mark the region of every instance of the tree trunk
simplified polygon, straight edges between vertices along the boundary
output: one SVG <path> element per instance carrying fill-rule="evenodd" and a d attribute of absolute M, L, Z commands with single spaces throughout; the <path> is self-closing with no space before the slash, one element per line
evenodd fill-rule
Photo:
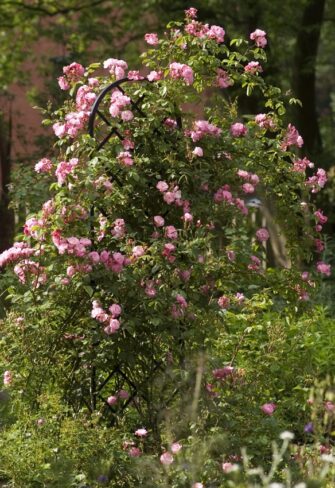
<path fill-rule="evenodd" d="M 319 127 L 316 106 L 316 63 L 321 29 L 323 21 L 325 6 L 325 0 L 308 0 L 303 12 L 301 26 L 298 32 L 297 38 L 295 58 L 295 80 L 296 96 L 301 100 L 303 107 L 297 111 L 297 126 L 304 140 L 304 147 L 309 157 L 312 157 L 319 154 L 322 149 L 322 142 Z"/>
<path fill-rule="evenodd" d="M 2 252 L 9 247 L 12 243 L 14 232 L 14 216 L 12 211 L 8 209 L 9 201 L 8 185 L 10 181 L 11 165 L 10 153 L 11 147 L 11 120 L 10 120 L 7 128 L 2 118 L 0 118 L 0 252 Z"/>

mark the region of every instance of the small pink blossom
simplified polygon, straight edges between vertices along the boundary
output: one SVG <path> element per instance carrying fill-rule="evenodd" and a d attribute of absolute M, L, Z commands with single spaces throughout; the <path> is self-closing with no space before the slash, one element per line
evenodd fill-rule
<path fill-rule="evenodd" d="M 281 145 L 281 150 L 286 151 L 289 146 L 295 146 L 299 147 L 299 148 L 303 146 L 303 139 L 300 135 L 297 129 L 292 124 L 288 124 L 287 130 Z"/>
<path fill-rule="evenodd" d="M 108 335 L 110 335 L 116 333 L 120 327 L 120 323 L 119 320 L 113 318 L 109 320 L 109 325 L 104 328 L 104 332 Z"/>
<path fill-rule="evenodd" d="M 121 119 L 125 122 L 131 121 L 134 117 L 134 115 L 132 111 L 130 110 L 124 110 L 126 111 L 122 111 L 120 115 L 121 115 Z"/>
<path fill-rule="evenodd" d="M 257 29 L 249 35 L 251 40 L 255 41 L 256 46 L 259 47 L 263 48 L 267 45 L 266 32 L 260 29 Z"/>
<path fill-rule="evenodd" d="M 112 406 L 116 404 L 118 400 L 118 397 L 113 395 L 114 396 L 110 396 L 107 398 L 107 402 L 109 406 Z"/>
<path fill-rule="evenodd" d="M 269 416 L 272 416 L 277 407 L 275 403 L 266 403 L 261 406 L 261 410 L 264 411 L 262 412 Z"/>
<path fill-rule="evenodd" d="M 224 185 L 224 186 L 218 189 L 214 195 L 214 199 L 215 203 L 219 203 L 223 201 L 224 201 L 230 204 L 233 202 L 233 197 L 231 191 L 230 193 L 230 189 L 229 185 Z"/>
<path fill-rule="evenodd" d="M 192 154 L 198 157 L 202 157 L 203 155 L 203 149 L 200 147 L 196 146 L 192 152 Z"/>
<path fill-rule="evenodd" d="M 232 80 L 229 77 L 228 73 L 224 70 L 220 68 L 217 69 L 216 85 L 220 88 L 227 88 L 233 84 Z"/>
<path fill-rule="evenodd" d="M 76 107 L 78 111 L 89 111 L 91 108 L 96 98 L 96 94 L 92 91 L 91 87 L 90 87 L 86 85 L 82 85 L 78 90 L 76 96 Z"/>
<path fill-rule="evenodd" d="M 322 210 L 320 209 L 319 209 L 313 213 L 319 223 L 323 225 L 324 224 L 328 221 L 328 217 L 324 215 Z"/>
<path fill-rule="evenodd" d="M 162 79 L 163 77 L 163 73 L 162 71 L 156 72 L 158 71 L 152 71 L 147 75 L 147 79 L 152 82 L 154 81 L 158 81 Z"/>
<path fill-rule="evenodd" d="M 322 261 L 318 261 L 316 266 L 317 272 L 321 273 L 319 274 L 325 274 L 323 275 L 330 276 L 331 274 L 331 265 L 327 264 Z"/>
<path fill-rule="evenodd" d="M 234 373 L 234 368 L 235 367 L 227 365 L 229 366 L 225 366 L 222 368 L 218 368 L 212 371 L 213 377 L 216 379 L 224 379 L 230 376 Z"/>
<path fill-rule="evenodd" d="M 237 292 L 235 295 L 235 297 L 239 305 L 243 304 L 244 300 L 245 302 L 245 297 L 243 293 Z"/>
<path fill-rule="evenodd" d="M 232 124 L 230 128 L 230 132 L 233 137 L 242 137 L 246 135 L 248 131 L 247 127 L 244 124 L 240 123 L 237 122 L 237 123 Z"/>
<path fill-rule="evenodd" d="M 128 72 L 128 79 L 130 80 L 134 80 L 138 81 L 139 80 L 143 80 L 144 78 L 140 73 L 138 70 L 132 70 Z"/>
<path fill-rule="evenodd" d="M 156 186 L 157 189 L 161 192 L 162 192 L 162 193 L 167 191 L 169 187 L 167 183 L 164 181 L 159 181 Z"/>
<path fill-rule="evenodd" d="M 58 79 L 58 84 L 62 91 L 63 90 L 68 90 L 70 87 L 70 83 L 69 85 L 68 81 L 65 76 L 60 76 Z"/>
<path fill-rule="evenodd" d="M 168 243 L 164 245 L 164 248 L 162 254 L 165 258 L 166 257 L 169 262 L 174 262 L 176 258 L 172 253 L 176 250 L 176 246 L 171 243 Z"/>
<path fill-rule="evenodd" d="M 167 128 L 171 129 L 175 129 L 179 126 L 178 125 L 176 120 L 169 117 L 164 120 L 164 124 Z"/>
<path fill-rule="evenodd" d="M 163 227 L 165 223 L 165 221 L 163 217 L 158 215 L 156 216 L 154 216 L 154 225 L 157 227 Z"/>
<path fill-rule="evenodd" d="M 319 168 L 314 176 L 310 177 L 305 183 L 307 187 L 308 186 L 311 187 L 311 191 L 312 193 L 316 193 L 320 191 L 325 185 L 328 180 L 327 174 L 325 170 L 323 168 Z"/>
<path fill-rule="evenodd" d="M 93 88 L 99 86 L 99 80 L 97 78 L 91 77 L 89 78 L 88 79 L 88 85 Z"/>
<path fill-rule="evenodd" d="M 222 295 L 217 301 L 220 308 L 225 309 L 229 308 L 230 302 L 230 300 L 228 296 Z"/>
<path fill-rule="evenodd" d="M 185 13 L 186 17 L 193 19 L 194 19 L 198 16 L 197 15 L 198 10 L 196 8 L 192 7 L 188 8 L 190 9 L 185 10 Z"/>
<path fill-rule="evenodd" d="M 185 282 L 189 281 L 191 274 L 191 270 L 179 270 L 178 274 L 181 280 Z"/>
<path fill-rule="evenodd" d="M 125 71 L 126 71 L 128 67 L 127 63 L 123 60 L 116 59 L 112 58 L 108 58 L 110 59 L 105 60 L 103 64 L 104 68 L 109 70 L 110 73 L 115 76 L 117 80 L 121 79 L 125 77 Z"/>
<path fill-rule="evenodd" d="M 244 71 L 247 73 L 256 74 L 256 73 L 260 73 L 263 71 L 262 67 L 258 61 L 251 61 L 244 67 Z"/>
<path fill-rule="evenodd" d="M 204 136 L 209 135 L 215 137 L 219 137 L 223 130 L 205 120 L 198 120 L 194 122 L 193 126 L 193 130 L 187 130 L 185 131 L 185 135 L 190 136 L 193 142 L 196 142 L 203 138 Z"/>
<path fill-rule="evenodd" d="M 265 129 L 272 129 L 275 127 L 275 123 L 274 122 L 270 116 L 266 114 L 260 113 L 255 116 L 255 121 L 258 126 Z"/>
<path fill-rule="evenodd" d="M 123 165 L 128 166 L 132 166 L 134 163 L 134 161 L 130 152 L 128 151 L 123 151 L 118 154 L 117 158 Z"/>
<path fill-rule="evenodd" d="M 242 185 L 242 189 L 244 193 L 249 194 L 254 193 L 255 189 L 254 185 L 253 185 L 250 183 L 245 183 Z"/>
<path fill-rule="evenodd" d="M 170 465 L 174 460 L 172 454 L 166 451 L 160 457 L 160 462 L 164 465 Z"/>
<path fill-rule="evenodd" d="M 248 269 L 250 270 L 257 271 L 260 269 L 261 262 L 259 258 L 256 256 L 252 255 L 250 259 L 251 259 L 251 263 L 248 265 Z"/>
<path fill-rule="evenodd" d="M 266 242 L 269 238 L 270 236 L 268 230 L 265 228 L 261 228 L 256 231 L 256 235 L 257 239 L 261 242 Z"/>
<path fill-rule="evenodd" d="M 128 452 L 129 456 L 134 457 L 140 457 L 142 455 L 142 451 L 137 447 L 131 447 Z"/>
<path fill-rule="evenodd" d="M 66 133 L 66 125 L 64 124 L 58 123 L 54 123 L 52 127 L 54 132 L 57 137 L 62 138 Z"/>
<path fill-rule="evenodd" d="M 177 454 L 182 448 L 182 445 L 180 443 L 176 442 L 171 444 L 171 451 L 173 454 Z"/>
<path fill-rule="evenodd" d="M 66 76 L 68 80 L 73 81 L 77 81 L 83 76 L 85 71 L 84 67 L 81 64 L 74 62 L 69 65 L 63 67 L 63 72 Z"/>
<path fill-rule="evenodd" d="M 69 162 L 63 161 L 58 164 L 55 173 L 59 185 L 60 185 L 64 184 L 66 180 L 68 175 L 73 173 L 75 168 L 76 167 L 78 163 L 78 159 L 76 158 L 71 158 Z"/>
<path fill-rule="evenodd" d="M 159 41 L 158 37 L 156 33 L 148 33 L 146 34 L 145 34 L 144 38 L 147 43 L 147 44 L 155 46 L 156 45 L 158 45 Z"/>
<path fill-rule="evenodd" d="M 219 26 L 213 25 L 212 25 L 208 31 L 207 33 L 207 37 L 214 40 L 219 44 L 223 43 L 224 41 L 225 32 L 223 28 Z"/>
<path fill-rule="evenodd" d="M 109 312 L 110 312 L 113 318 L 115 318 L 121 315 L 122 311 L 122 309 L 120 305 L 118 304 L 112 304 L 109 308 Z"/>
<path fill-rule="evenodd" d="M 143 437 L 147 436 L 148 432 L 145 428 L 141 428 L 135 431 L 135 435 L 139 437 Z"/>
<path fill-rule="evenodd" d="M 144 255 L 145 254 L 145 250 L 144 250 L 143 246 L 134 246 L 132 249 L 132 255 L 136 258 L 138 258 Z"/>
<path fill-rule="evenodd" d="M 234 464 L 233 464 L 230 462 L 224 462 L 222 465 L 222 469 L 224 473 L 229 473 L 233 471 L 234 471 Z"/>
<path fill-rule="evenodd" d="M 169 65 L 170 73 L 171 78 L 175 79 L 179 79 L 182 78 L 188 86 L 192 84 L 194 79 L 193 76 L 193 71 L 191 67 L 185 64 L 177 63 L 178 62 L 174 62 Z"/>
<path fill-rule="evenodd" d="M 176 295 L 176 300 L 179 305 L 183 308 L 187 308 L 188 306 L 186 299 L 181 295 L 179 294 Z"/>
<path fill-rule="evenodd" d="M 167 226 L 165 229 L 165 236 L 170 239 L 176 239 L 178 238 L 178 234 L 177 229 L 173 226 Z"/>
<path fill-rule="evenodd" d="M 131 98 L 123 94 L 120 90 L 116 89 L 112 91 L 111 98 L 111 103 L 109 108 L 109 112 L 112 117 L 114 118 L 120 116 L 120 115 L 125 108 L 127 106 L 131 104 Z"/>
<path fill-rule="evenodd" d="M 293 161 L 293 167 L 292 169 L 293 171 L 302 173 L 306 171 L 307 167 L 312 168 L 314 168 L 314 164 L 305 157 L 306 158 L 301 159 L 297 159 Z"/>
<path fill-rule="evenodd" d="M 119 398 L 125 400 L 129 398 L 130 396 L 129 392 L 123 389 L 121 389 L 117 394 Z"/>
<path fill-rule="evenodd" d="M 12 383 L 13 377 L 13 375 L 11 371 L 5 371 L 3 375 L 3 381 L 4 385 L 8 386 Z"/>
<path fill-rule="evenodd" d="M 320 253 L 324 251 L 325 247 L 325 245 L 323 241 L 319 239 L 315 239 L 314 242 L 316 250 L 316 252 Z"/>
<path fill-rule="evenodd" d="M 188 213 L 190 212 L 185 212 L 183 216 L 183 220 L 186 222 L 191 222 L 193 221 L 193 217 L 192 214 Z"/>

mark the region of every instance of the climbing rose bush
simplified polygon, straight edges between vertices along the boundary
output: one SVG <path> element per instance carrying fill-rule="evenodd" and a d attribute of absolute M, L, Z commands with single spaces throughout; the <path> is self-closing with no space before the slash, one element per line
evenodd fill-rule
<path fill-rule="evenodd" d="M 331 267 L 318 255 L 323 251 L 322 228 L 327 219 L 310 198 L 325 186 L 327 173 L 302 156 L 303 140 L 296 128 L 285 120 L 285 105 L 295 100 L 285 100 L 279 89 L 264 81 L 266 33 L 258 28 L 250 36 L 250 41 L 235 39 L 226 45 L 224 28 L 200 23 L 194 7 L 186 11 L 185 22 L 171 23 L 161 39 L 155 32 L 144 35 L 150 49 L 141 56 L 144 69 L 132 70 L 124 60 L 112 58 L 84 67 L 74 62 L 64 68 L 58 82 L 61 90 L 68 91 L 67 101 L 44 122 L 53 126 L 58 157 L 47 154 L 35 165 L 36 176 L 50 183 L 50 197 L 38 214 L 29 216 L 24 227 L 22 238 L 0 256 L 0 266 L 14 276 L 11 290 L 12 312 L 3 331 L 8 352 L 3 365 L 5 386 L 17 400 L 22 394 L 33 409 L 41 408 L 41 394 L 56 389 L 73 412 L 85 412 L 115 426 L 124 417 L 130 418 L 132 441 L 122 444 L 126 455 L 134 458 L 152 448 L 164 466 L 169 466 L 182 446 L 177 438 L 168 449 L 162 447 L 160 420 L 165 410 L 184 394 L 177 386 L 195 356 L 217 340 L 230 322 L 254 319 L 266 310 L 305 307 L 319 274 L 330 275 Z M 215 384 L 229 377 L 232 385 L 244 380 L 235 355 L 212 359 L 208 350 L 209 360 L 200 394 L 214 400 L 218 393 Z M 267 266 L 267 251 L 274 237 L 269 228 L 253 225 L 253 215 L 268 202 L 286 243 L 288 266 L 274 269 Z M 242 88 L 249 97 L 255 91 L 262 100 L 261 114 L 240 114 L 235 94 Z M 273 398 L 263 398 L 256 409 L 267 417 L 277 414 Z M 308 273 L 301 264 L 315 259 L 315 273 Z M 98 112 L 93 119 L 92 110 L 96 105 Z M 158 386 L 164 376 L 164 389 Z"/>

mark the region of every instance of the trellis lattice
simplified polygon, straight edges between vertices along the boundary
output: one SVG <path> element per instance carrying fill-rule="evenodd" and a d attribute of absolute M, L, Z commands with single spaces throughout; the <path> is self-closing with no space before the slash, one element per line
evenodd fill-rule
<path fill-rule="evenodd" d="M 97 122 L 97 118 L 100 118 L 108 127 L 110 129 L 108 134 L 104 137 L 102 141 L 98 142 L 97 151 L 99 151 L 108 141 L 114 134 L 121 140 L 125 139 L 123 136 L 115 126 L 114 128 L 112 124 L 100 109 L 100 107 L 105 98 L 109 93 L 115 89 L 117 89 L 124 95 L 126 94 L 125 90 L 121 87 L 126 83 L 139 82 L 148 81 L 144 79 L 142 80 L 132 80 L 126 77 L 116 81 L 110 84 L 101 91 L 94 103 L 92 109 L 89 119 L 88 124 L 88 133 L 93 139 L 95 136 Z M 137 113 L 143 117 L 146 116 L 139 105 L 144 97 L 142 96 L 136 101 L 131 100 L 130 104 L 133 110 L 139 112 Z"/>
<path fill-rule="evenodd" d="M 106 406 L 112 415 L 112 420 L 117 412 L 122 412 L 133 402 L 138 398 L 145 398 L 142 387 L 145 382 L 152 381 L 154 376 L 160 371 L 163 371 L 163 363 L 158 361 L 154 360 L 154 366 L 151 371 L 143 381 L 141 385 L 136 385 L 128 376 L 124 371 L 121 364 L 118 364 L 98 386 L 96 383 L 96 371 L 94 365 L 92 368 L 90 391 L 90 402 L 85 402 L 91 411 L 95 411 L 98 397 Z M 132 80 L 126 77 L 110 84 L 103 89 L 94 102 L 88 122 L 88 132 L 91 137 L 96 139 L 97 145 L 95 151 L 100 151 L 107 143 L 111 137 L 117 136 L 122 142 L 125 138 L 119 127 L 115 125 L 103 112 L 103 104 L 106 98 L 114 89 L 118 89 L 124 95 L 128 96 L 123 86 L 128 83 L 137 82 L 149 82 L 145 79 L 141 80 Z M 103 389 L 118 375 L 130 387 L 131 393 L 122 406 L 117 410 L 108 404 L 107 400 L 103 395 Z M 131 99 L 130 103 L 132 111 L 136 112 L 141 117 L 147 117 L 141 107 L 141 103 L 144 98 L 144 94 L 136 101 Z M 103 136 L 101 140 L 97 140 L 99 124 L 102 120 L 104 124 L 107 134 Z M 109 174 L 110 178 L 122 187 L 122 182 L 118 176 L 114 174 Z M 176 117 L 177 126 L 180 130 L 182 126 L 181 117 Z M 159 135 L 164 137 L 164 133 L 155 128 L 154 135 Z M 92 219 L 94 215 L 94 206 L 92 206 L 90 214 Z"/>

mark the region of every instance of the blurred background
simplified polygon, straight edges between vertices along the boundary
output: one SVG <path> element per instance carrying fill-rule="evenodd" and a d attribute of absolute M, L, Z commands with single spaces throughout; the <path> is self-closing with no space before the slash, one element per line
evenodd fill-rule
<path fill-rule="evenodd" d="M 269 43 L 267 48 L 268 60 L 264 75 L 271 82 L 302 101 L 302 109 L 291 108 L 286 120 L 295 123 L 305 142 L 304 154 L 318 166 L 327 169 L 330 180 L 325 190 L 319 194 L 317 204 L 329 218 L 327 230 L 327 252 L 331 253 L 334 248 L 332 237 L 334 228 L 335 170 L 334 162 L 335 148 L 334 134 L 335 116 L 335 0 L 201 0 L 197 1 L 165 0 L 0 0 L 0 33 L 1 39 L 0 62 L 0 252 L 10 246 L 26 215 L 38 208 L 46 190 L 34 182 L 31 169 L 40 158 L 52 156 L 53 136 L 49 128 L 41 125 L 43 115 L 37 107 L 57 107 L 62 101 L 62 93 L 57 84 L 57 77 L 61 75 L 62 66 L 75 61 L 86 64 L 111 57 L 125 59 L 133 70 L 139 67 L 138 54 L 145 49 L 143 37 L 146 32 L 156 32 L 162 36 L 167 21 L 175 19 L 183 20 L 185 9 L 191 6 L 199 9 L 198 20 L 225 27 L 227 42 L 240 35 L 246 38 L 258 27 L 267 32 Z M 240 105 L 243 112 L 258 113 L 258 98 L 240 96 Z"/>

